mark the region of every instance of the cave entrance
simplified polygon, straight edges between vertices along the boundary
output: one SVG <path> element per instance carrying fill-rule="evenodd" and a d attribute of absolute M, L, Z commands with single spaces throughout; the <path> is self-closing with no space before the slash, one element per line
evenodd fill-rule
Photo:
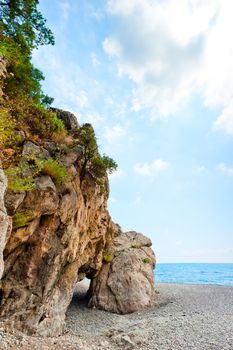
<path fill-rule="evenodd" d="M 85 330 L 85 324 L 87 316 L 91 317 L 90 314 L 91 310 L 87 307 L 88 302 L 87 293 L 91 280 L 90 280 L 86 278 L 85 279 L 77 283 L 75 286 L 72 299 L 67 309 L 66 314 L 66 318 L 65 322 L 66 332 L 70 333 L 69 332 L 81 335 Z"/>
<path fill-rule="evenodd" d="M 77 309 L 80 309 L 87 308 L 88 299 L 87 294 L 87 292 L 89 288 L 91 280 L 85 278 L 81 281 L 76 283 L 74 290 L 72 299 L 70 304 L 68 308 L 68 312 L 73 310 L 74 308 L 74 312 L 77 312 Z"/>

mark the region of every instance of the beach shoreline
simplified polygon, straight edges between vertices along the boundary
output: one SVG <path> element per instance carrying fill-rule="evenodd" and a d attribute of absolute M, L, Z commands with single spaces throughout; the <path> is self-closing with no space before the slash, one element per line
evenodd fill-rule
<path fill-rule="evenodd" d="M 41 338 L 29 337 L 19 333 L 7 334 L 0 327 L 0 349 L 45 350 L 58 350 L 62 349 L 77 350 L 138 349 L 145 350 L 233 350 L 233 287 L 217 285 L 203 285 L 164 283 L 155 284 L 155 294 L 151 306 L 139 312 L 126 315 L 120 315 L 94 309 L 88 309 L 86 305 L 85 294 L 88 287 L 86 281 L 77 284 L 72 301 L 67 311 L 65 334 L 55 338 Z"/>

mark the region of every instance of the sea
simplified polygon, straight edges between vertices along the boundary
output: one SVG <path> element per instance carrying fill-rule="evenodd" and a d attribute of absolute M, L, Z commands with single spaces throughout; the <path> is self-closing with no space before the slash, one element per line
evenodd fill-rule
<path fill-rule="evenodd" d="M 233 263 L 159 263 L 156 265 L 155 276 L 156 282 L 167 283 L 190 284 L 210 284 L 228 286 L 233 286 Z"/>

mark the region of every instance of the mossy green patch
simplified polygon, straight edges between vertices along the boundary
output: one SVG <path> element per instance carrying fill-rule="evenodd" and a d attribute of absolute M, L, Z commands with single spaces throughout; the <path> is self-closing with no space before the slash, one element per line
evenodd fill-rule
<path fill-rule="evenodd" d="M 109 254 L 103 256 L 103 261 L 106 261 L 104 262 L 108 263 L 112 262 L 113 258 L 113 255 Z"/>
<path fill-rule="evenodd" d="M 144 263 L 146 264 L 151 262 L 151 259 L 147 257 L 146 256 L 143 260 Z"/>
<path fill-rule="evenodd" d="M 26 226 L 34 219 L 33 212 L 29 210 L 24 210 L 26 211 L 18 212 L 16 213 L 13 218 L 13 228 L 15 229 Z"/>
<path fill-rule="evenodd" d="M 57 185 L 63 184 L 67 177 L 67 173 L 66 169 L 58 160 L 51 158 L 49 158 L 41 163 L 41 171 L 42 173 L 50 176 Z"/>

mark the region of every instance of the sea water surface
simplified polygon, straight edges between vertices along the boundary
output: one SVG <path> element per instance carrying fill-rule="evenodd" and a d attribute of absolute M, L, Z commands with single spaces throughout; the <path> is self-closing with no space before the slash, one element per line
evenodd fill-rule
<path fill-rule="evenodd" d="M 170 263 L 159 263 L 156 265 L 155 276 L 156 282 L 169 283 L 195 284 L 211 284 L 229 286 L 233 286 L 233 263 Z"/>

